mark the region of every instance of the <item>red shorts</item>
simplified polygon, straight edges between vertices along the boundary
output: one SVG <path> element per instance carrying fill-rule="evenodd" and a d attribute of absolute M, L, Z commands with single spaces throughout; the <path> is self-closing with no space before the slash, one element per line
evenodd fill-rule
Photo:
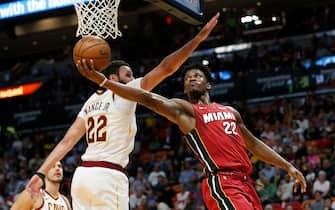
<path fill-rule="evenodd" d="M 249 176 L 244 174 L 232 172 L 219 172 L 215 174 L 211 174 L 206 178 L 202 182 L 202 191 L 203 197 L 206 207 L 210 210 L 263 210 L 260 200 L 256 191 L 253 185 L 253 182 Z"/>

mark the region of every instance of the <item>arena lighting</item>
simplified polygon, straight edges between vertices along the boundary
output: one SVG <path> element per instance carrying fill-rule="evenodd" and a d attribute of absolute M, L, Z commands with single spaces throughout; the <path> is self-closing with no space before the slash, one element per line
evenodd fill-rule
<path fill-rule="evenodd" d="M 51 10 L 59 9 L 61 8 L 73 6 L 73 1 L 71 0 L 15 0 L 17 1 L 13 1 L 5 3 L 1 3 L 0 6 L 0 20 L 12 18 L 31 14 L 35 13 L 44 12 Z M 83 0 L 86 2 L 92 1 L 94 0 Z"/>
<path fill-rule="evenodd" d="M 255 20 L 254 23 L 256 25 L 261 25 L 262 24 L 262 20 Z"/>
<path fill-rule="evenodd" d="M 202 60 L 202 64 L 205 65 L 209 65 L 209 61 L 207 59 L 203 59 L 205 60 Z"/>
<path fill-rule="evenodd" d="M 255 22 L 259 20 L 260 20 L 259 16 L 255 15 L 249 15 L 241 17 L 241 23 L 245 24 L 246 23 Z"/>
<path fill-rule="evenodd" d="M 314 63 L 316 66 L 321 66 L 325 67 L 330 64 L 335 64 L 335 55 L 327 55 L 329 56 L 324 56 L 316 60 Z M 305 59 L 307 60 L 303 61 L 303 64 L 306 69 L 308 69 L 312 67 L 312 63 L 310 59 Z"/>
<path fill-rule="evenodd" d="M 315 61 L 315 64 L 318 66 L 326 66 L 330 64 L 334 64 L 335 62 L 335 57 L 334 55 L 330 55 L 328 56 L 324 56 L 319 59 Z"/>
<path fill-rule="evenodd" d="M 171 25 L 173 21 L 171 17 L 169 16 L 168 15 L 165 19 L 166 24 L 170 25 L 170 23 Z"/>
<path fill-rule="evenodd" d="M 230 80 L 232 77 L 231 72 L 228 70 L 221 70 L 223 71 L 219 71 L 218 74 L 220 79 L 224 81 L 226 80 Z"/>
<path fill-rule="evenodd" d="M 238 51 L 250 49 L 252 45 L 251 43 L 243 43 L 239 44 L 236 44 L 225 46 L 214 48 L 214 52 L 218 54 L 234 52 L 234 51 Z"/>
<path fill-rule="evenodd" d="M 0 99 L 9 98 L 18 96 L 29 95 L 33 93 L 38 89 L 40 88 L 43 83 L 41 82 L 33 82 L 35 83 L 21 84 L 23 85 L 14 86 L 3 88 L 0 89 Z"/>

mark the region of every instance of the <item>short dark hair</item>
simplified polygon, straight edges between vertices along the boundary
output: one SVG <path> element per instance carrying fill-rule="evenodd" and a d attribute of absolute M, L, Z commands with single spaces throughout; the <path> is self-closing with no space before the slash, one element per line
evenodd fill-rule
<path fill-rule="evenodd" d="M 196 69 L 197 69 L 204 73 L 205 76 L 208 82 L 211 83 L 212 81 L 211 73 L 211 69 L 208 66 L 196 63 L 195 64 L 191 64 L 185 67 L 183 71 L 182 76 L 184 78 L 186 74 L 189 70 Z"/>
<path fill-rule="evenodd" d="M 105 70 L 102 71 L 103 74 L 107 77 L 109 77 L 110 74 L 118 74 L 118 71 L 121 66 L 126 66 L 130 67 L 130 65 L 126 62 L 122 60 L 113 60 L 113 62 L 112 60 L 108 66 L 107 66 Z"/>

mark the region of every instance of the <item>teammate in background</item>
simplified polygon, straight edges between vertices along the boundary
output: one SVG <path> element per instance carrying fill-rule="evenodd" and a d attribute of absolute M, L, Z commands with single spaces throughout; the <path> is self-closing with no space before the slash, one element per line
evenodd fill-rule
<path fill-rule="evenodd" d="M 59 161 L 49 170 L 44 179 L 45 183 L 45 190 L 41 190 L 36 197 L 37 198 L 32 199 L 27 189 L 26 189 L 19 194 L 16 200 L 10 210 L 30 210 L 34 209 L 47 210 L 55 209 L 64 210 L 71 210 L 70 204 L 67 198 L 59 192 L 60 184 L 63 178 L 63 170 L 62 165 L 60 161 Z"/>
<path fill-rule="evenodd" d="M 77 168 L 73 176 L 71 190 L 73 209 L 118 209 L 125 210 L 129 208 L 129 195 L 128 190 L 129 186 L 128 179 L 124 172 L 124 168 L 129 163 L 129 155 L 132 151 L 134 146 L 134 139 L 137 129 L 135 115 L 136 103 L 125 99 L 118 96 L 110 90 L 97 90 L 86 102 L 82 108 L 76 119 L 63 138 L 54 149 L 39 169 L 38 173 L 45 174 L 54 163 L 61 159 L 72 149 L 85 133 L 88 146 L 85 152 L 82 156 L 82 165 Z M 116 82 L 123 83 L 130 87 L 142 88 L 146 90 L 151 90 L 167 77 L 177 71 L 180 67 L 203 40 L 205 40 L 216 25 L 219 17 L 219 12 L 207 23 L 197 35 L 180 49 L 168 56 L 156 67 L 142 78 L 134 79 L 132 70 L 126 62 L 122 61 L 113 61 L 103 72 L 108 78 Z M 33 198 L 42 186 L 42 181 L 39 176 L 34 175 L 31 179 L 27 186 Z"/>
<path fill-rule="evenodd" d="M 186 67 L 184 77 L 184 92 L 188 95 L 189 102 L 182 99 L 168 99 L 162 96 L 146 91 L 126 86 L 107 79 L 100 73 L 94 70 L 93 60 L 89 61 L 82 60 L 77 63 L 77 67 L 83 76 L 125 98 L 135 101 L 164 116 L 172 122 L 176 124 L 184 135 L 187 143 L 203 165 L 206 175 L 202 182 L 203 197 L 207 208 L 212 210 L 223 209 L 252 210 L 250 209 L 262 210 L 262 205 L 253 185 L 250 175 L 252 171 L 252 166 L 246 151 L 248 150 L 260 159 L 266 162 L 288 171 L 288 174 L 296 180 L 295 190 L 301 185 L 301 192 L 305 192 L 306 188 L 306 183 L 303 174 L 290 163 L 283 158 L 251 133 L 245 125 L 238 111 L 231 107 L 222 105 L 211 101 L 209 95 L 209 91 L 211 88 L 211 76 L 209 68 L 206 66 L 196 64 Z"/>

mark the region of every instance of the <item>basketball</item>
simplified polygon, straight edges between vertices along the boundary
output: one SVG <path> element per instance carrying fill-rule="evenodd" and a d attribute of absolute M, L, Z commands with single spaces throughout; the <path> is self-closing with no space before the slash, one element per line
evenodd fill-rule
<path fill-rule="evenodd" d="M 94 66 L 96 70 L 101 71 L 107 67 L 111 59 L 111 50 L 109 44 L 103 39 L 97 36 L 85 36 L 76 43 L 73 50 L 73 60 L 76 64 L 78 60 L 85 59 L 87 60 L 92 59 L 94 62 Z"/>

